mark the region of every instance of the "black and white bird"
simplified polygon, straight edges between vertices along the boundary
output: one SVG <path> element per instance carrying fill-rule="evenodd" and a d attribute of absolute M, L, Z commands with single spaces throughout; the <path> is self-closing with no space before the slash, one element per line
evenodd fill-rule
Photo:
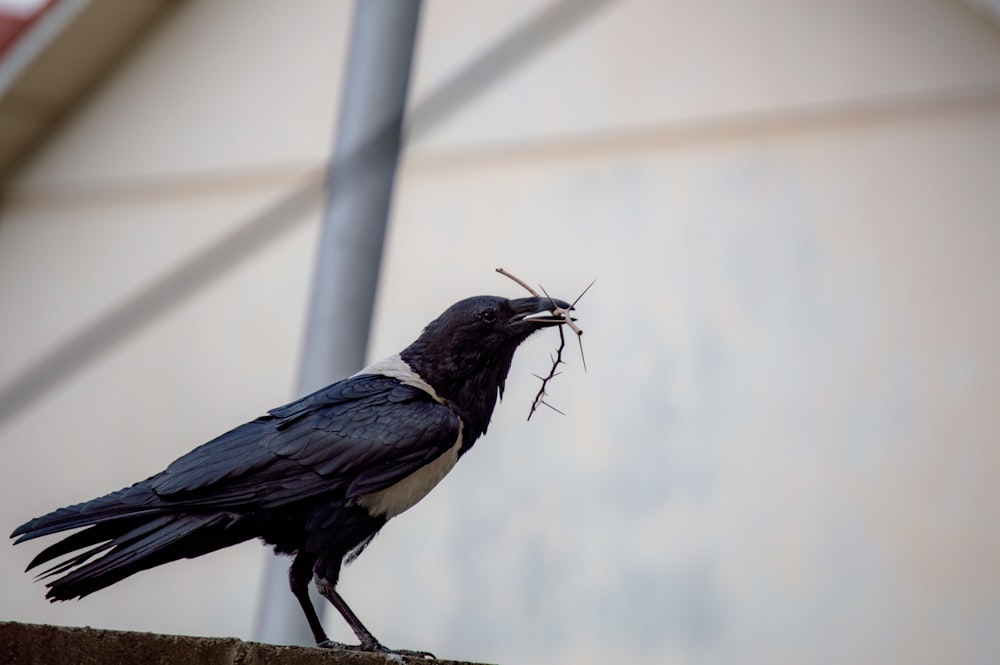
<path fill-rule="evenodd" d="M 44 571 L 50 601 L 80 598 L 111 585 L 135 573 L 179 559 L 195 557 L 258 537 L 279 553 L 293 556 L 288 578 L 318 646 L 343 646 L 328 640 L 308 594 L 308 581 L 339 611 L 360 641 L 356 649 L 388 652 L 356 616 L 336 590 L 342 564 L 359 555 L 387 521 L 418 503 L 486 431 L 518 345 L 539 329 L 566 323 L 570 305 L 558 299 L 478 296 L 455 303 L 425 328 L 420 337 L 402 352 L 379 361 L 353 375 L 222 434 L 171 463 L 164 471 L 129 487 L 86 502 L 62 508 L 19 526 L 11 536 L 17 543 L 66 530 L 88 527 L 46 548 L 31 561 L 28 570 L 71 554 Z"/>

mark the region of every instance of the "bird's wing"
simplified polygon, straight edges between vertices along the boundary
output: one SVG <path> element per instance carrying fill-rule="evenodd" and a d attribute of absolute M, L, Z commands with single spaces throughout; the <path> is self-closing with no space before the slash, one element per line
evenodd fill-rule
<path fill-rule="evenodd" d="M 272 410 L 268 415 L 231 430 L 173 462 L 165 471 L 149 479 L 148 486 L 164 502 L 191 507 L 199 506 L 235 509 L 254 507 L 273 508 L 324 494 L 347 499 L 388 487 L 440 456 L 457 442 L 461 428 L 459 417 L 424 391 L 382 375 L 354 376 L 285 406 Z"/>

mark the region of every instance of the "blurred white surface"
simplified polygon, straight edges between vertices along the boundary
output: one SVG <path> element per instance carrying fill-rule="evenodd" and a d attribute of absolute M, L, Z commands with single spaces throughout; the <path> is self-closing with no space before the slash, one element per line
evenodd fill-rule
<path fill-rule="evenodd" d="M 391 523 L 343 578 L 341 591 L 377 636 L 390 645 L 431 650 L 444 657 L 497 662 L 816 663 L 992 663 L 1000 659 L 1000 446 L 1000 300 L 995 293 L 1000 249 L 1000 33 L 963 3 L 883 0 L 861 4 L 762 0 L 739 4 L 637 1 L 616 2 L 491 90 L 409 151 L 401 169 L 370 355 L 395 353 L 450 302 L 476 293 L 522 294 L 492 270 L 499 265 L 569 300 L 597 277 L 579 309 L 589 370 L 585 375 L 570 341 L 565 372 L 550 385 L 551 399 L 567 416 L 545 411 L 523 421 L 557 337 L 537 336 L 520 351 L 490 432 L 426 501 Z M 31 365 L 67 336 L 275 200 L 329 153 L 349 4 L 299 0 L 289 3 L 190 3 L 164 24 L 25 169 L 0 216 L 0 386 Z M 26 519 L 145 478 L 200 442 L 291 398 L 316 227 L 314 220 L 294 231 L 79 373 L 0 428 L 0 522 L 10 531 Z M 253 544 L 144 573 L 82 601 L 52 606 L 22 570 L 39 546 L 0 547 L 0 619 L 246 638 L 251 627 L 264 547 Z M 413 98 L 417 101 L 543 4 L 427 1 Z M 347 627 L 330 617 L 332 637 L 349 640 Z M 69 184 L 92 194 L 65 197 Z"/>

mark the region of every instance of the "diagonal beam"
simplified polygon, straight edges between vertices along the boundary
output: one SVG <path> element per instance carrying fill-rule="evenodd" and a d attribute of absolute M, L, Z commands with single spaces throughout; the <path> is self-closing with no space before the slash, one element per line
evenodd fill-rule
<path fill-rule="evenodd" d="M 322 183 L 315 180 L 300 186 L 275 204 L 254 216 L 239 228 L 199 252 L 168 274 L 129 298 L 74 334 L 45 357 L 0 388 L 0 425 L 40 398 L 47 392 L 131 336 L 303 223 L 308 213 L 316 208 L 321 201 Z M 495 84 L 565 36 L 614 0 L 561 0 L 503 38 L 412 109 L 403 138 L 404 145 L 427 134 Z M 339 181 L 341 186 L 349 186 L 349 180 L 363 174 L 364 170 L 354 166 L 368 161 L 370 153 L 393 131 L 390 126 L 345 160 L 331 178 L 339 177 L 341 170 L 348 176 Z"/>

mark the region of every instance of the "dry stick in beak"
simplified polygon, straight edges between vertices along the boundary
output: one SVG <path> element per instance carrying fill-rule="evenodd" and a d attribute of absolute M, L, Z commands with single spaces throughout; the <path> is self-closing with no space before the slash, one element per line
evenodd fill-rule
<path fill-rule="evenodd" d="M 525 282 L 507 271 L 503 267 L 498 267 L 495 271 L 511 279 L 527 290 L 531 295 L 537 298 L 541 298 L 541 295 Z"/>
<path fill-rule="evenodd" d="M 545 378 L 535 374 L 534 376 L 540 380 L 542 384 L 531 406 L 528 416 L 529 422 L 537 407 L 542 404 L 561 414 L 566 415 L 545 400 L 547 393 L 546 388 L 549 381 L 559 374 L 557 367 L 564 362 L 561 357 L 566 342 L 561 324 L 558 328 L 560 339 L 560 344 L 555 354 L 552 358 L 552 366 L 549 373 Z M 566 310 L 558 306 L 545 291 L 543 287 L 540 287 L 546 298 L 549 298 L 553 305 L 552 311 L 555 315 L 563 318 L 565 324 L 569 326 L 576 334 L 580 345 L 581 359 L 586 372 L 586 364 L 582 344 L 582 330 L 575 323 L 570 315 L 570 311 L 597 280 L 593 280 Z M 542 295 L 522 280 L 511 274 L 501 267 L 496 269 L 497 272 L 511 279 L 523 287 L 534 297 L 541 299 Z"/>
<path fill-rule="evenodd" d="M 579 345 L 583 367 L 585 372 L 587 371 L 586 362 L 582 344 L 582 337 L 583 331 L 576 325 L 574 320 L 570 317 L 570 312 L 596 281 L 596 279 L 592 281 L 570 305 L 568 309 L 562 309 L 556 305 L 553 311 L 558 316 L 562 316 L 566 324 L 576 333 Z M 546 297 L 551 298 L 539 284 Z M 560 325 L 560 334 L 562 334 L 562 330 Z"/>
<path fill-rule="evenodd" d="M 557 316 L 561 316 L 565 322 L 579 337 L 584 332 L 578 327 L 570 316 L 569 312 L 582 297 L 590 288 L 596 280 L 593 280 L 584 290 L 571 305 L 569 309 L 562 309 L 552 301 L 553 307 L 552 312 Z M 498 267 L 495 271 L 513 280 L 529 292 L 533 296 L 537 298 L 542 298 L 543 296 L 552 300 L 545 290 L 541 286 L 543 294 L 538 292 L 525 282 L 507 271 L 503 267 Z"/>

